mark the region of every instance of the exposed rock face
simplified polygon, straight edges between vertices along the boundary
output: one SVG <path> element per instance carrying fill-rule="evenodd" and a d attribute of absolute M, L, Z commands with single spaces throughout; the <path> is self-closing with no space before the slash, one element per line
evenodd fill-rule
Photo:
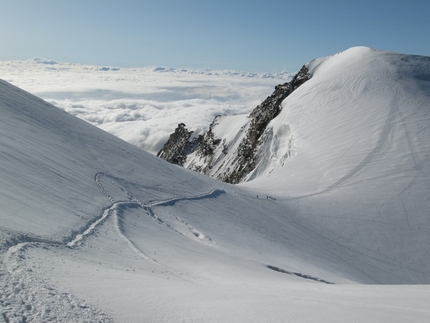
<path fill-rule="evenodd" d="M 295 76 L 292 81 L 276 86 L 274 92 L 252 111 L 249 117 L 250 121 L 250 125 L 248 129 L 247 135 L 238 147 L 236 167 L 224 178 L 222 180 L 229 183 L 238 183 L 256 167 L 255 160 L 256 157 L 255 152 L 260 139 L 270 121 L 274 119 L 280 112 L 282 108 L 282 101 L 296 89 L 305 82 L 310 79 L 307 68 L 304 65 L 299 72 Z"/>
<path fill-rule="evenodd" d="M 208 131 L 204 134 L 198 144 L 196 149 L 195 154 L 201 161 L 201 165 L 191 164 L 187 167 L 189 168 L 208 175 L 208 171 L 213 165 L 214 152 L 219 145 L 222 139 L 216 138 L 212 130 L 217 123 L 217 120 L 222 116 L 217 116 L 214 120 L 210 126 Z"/>
<path fill-rule="evenodd" d="M 202 138 L 202 136 L 199 136 L 193 140 L 189 141 L 193 134 L 193 131 L 188 131 L 184 123 L 180 123 L 173 133 L 171 134 L 169 139 L 163 147 L 157 154 L 157 156 L 171 163 L 183 166 L 188 154 L 195 150 L 195 148 L 198 144 Z"/>
<path fill-rule="evenodd" d="M 244 180 L 256 167 L 257 158 L 256 151 L 263 151 L 259 146 L 264 143 L 266 127 L 281 112 L 283 100 L 311 77 L 304 65 L 291 81 L 275 87 L 275 91 L 251 112 L 244 124 L 237 131 L 237 135 L 232 138 L 217 138 L 214 130 L 223 117 L 217 115 L 206 134 L 198 136 L 193 136 L 193 132 L 187 130 L 184 124 L 180 124 L 163 148 L 157 155 L 165 160 L 214 177 L 225 182 L 236 184 Z"/>

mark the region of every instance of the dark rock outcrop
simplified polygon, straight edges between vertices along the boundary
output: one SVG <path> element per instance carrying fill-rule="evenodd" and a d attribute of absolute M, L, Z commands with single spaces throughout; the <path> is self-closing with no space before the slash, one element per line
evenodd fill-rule
<path fill-rule="evenodd" d="M 198 160 L 198 162 L 188 164 L 187 167 L 196 171 L 207 174 L 225 182 L 235 184 L 244 180 L 248 174 L 254 170 L 256 166 L 256 149 L 261 143 L 261 139 L 269 123 L 278 116 L 282 108 L 282 102 L 295 90 L 304 83 L 311 78 L 306 66 L 303 66 L 290 82 L 286 82 L 275 87 L 275 91 L 251 112 L 245 125 L 243 125 L 240 131 L 245 129 L 246 133 L 242 138 L 235 151 L 228 151 L 229 142 L 227 144 L 224 138 L 216 138 L 212 129 L 216 126 L 220 116 L 216 117 L 210 126 L 209 130 L 203 135 L 193 136 L 193 132 L 187 130 L 184 124 L 179 124 L 174 133 L 170 136 L 169 140 L 160 151 L 157 156 L 175 164 L 183 166 L 189 155 L 194 154 L 193 158 Z M 214 157 L 216 150 L 218 153 L 217 158 Z"/>
<path fill-rule="evenodd" d="M 194 151 L 199 142 L 203 137 L 199 136 L 193 141 L 189 141 L 194 131 L 188 131 L 184 123 L 180 123 L 173 133 L 170 135 L 169 139 L 163 147 L 157 154 L 157 156 L 171 163 L 183 166 L 188 154 Z"/>
<path fill-rule="evenodd" d="M 272 121 L 280 112 L 282 108 L 282 102 L 287 97 L 296 89 L 310 78 L 307 68 L 303 66 L 290 82 L 279 85 L 275 87 L 275 91 L 253 110 L 249 116 L 250 122 L 250 126 L 248 129 L 247 135 L 239 146 L 237 151 L 236 166 L 230 173 L 222 179 L 222 181 L 235 184 L 238 183 L 255 168 L 255 151 L 261 137 L 270 121 Z"/>

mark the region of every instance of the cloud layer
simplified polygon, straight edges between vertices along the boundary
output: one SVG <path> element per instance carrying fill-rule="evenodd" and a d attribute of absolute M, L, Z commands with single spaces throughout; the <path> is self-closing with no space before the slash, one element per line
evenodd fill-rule
<path fill-rule="evenodd" d="M 290 73 L 270 74 L 260 74 L 244 72 L 181 69 L 161 67 L 123 68 L 70 64 L 37 58 L 29 61 L 12 61 L 0 62 L 0 77 L 52 103 L 62 109 L 152 153 L 157 153 L 179 123 L 183 122 L 191 129 L 206 129 L 216 115 L 248 114 L 253 108 L 271 94 L 275 85 L 288 81 L 291 77 Z"/>

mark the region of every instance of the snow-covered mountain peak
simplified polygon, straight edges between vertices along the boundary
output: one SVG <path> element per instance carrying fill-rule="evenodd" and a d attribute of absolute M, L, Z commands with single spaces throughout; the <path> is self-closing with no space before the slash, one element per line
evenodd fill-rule
<path fill-rule="evenodd" d="M 354 146 L 354 141 L 342 140 L 340 146 L 334 145 L 342 138 L 370 138 L 378 135 L 370 131 L 362 132 L 366 124 L 371 125 L 377 129 L 383 129 L 385 116 L 396 101 L 406 111 L 417 108 L 412 98 L 418 98 L 420 106 L 428 104 L 427 81 L 429 77 L 429 58 L 417 56 L 399 54 L 362 47 L 354 47 L 338 54 L 313 60 L 304 65 L 302 71 L 308 81 L 301 86 L 292 88 L 290 81 L 281 86 L 250 114 L 248 118 L 228 117 L 216 118 L 210 128 L 207 140 L 195 142 L 194 146 L 202 146 L 194 153 L 189 150 L 184 166 L 200 171 L 222 180 L 234 183 L 252 180 L 269 175 L 277 169 L 285 169 L 285 174 L 278 178 L 292 176 L 287 162 L 300 154 L 304 157 L 311 155 L 314 164 L 321 160 L 320 154 L 333 162 Z M 252 125 L 255 120 L 265 120 L 264 115 L 268 117 L 260 126 Z M 319 166 L 309 165 L 312 170 L 325 169 L 320 162 Z M 238 169 L 240 176 L 235 175 Z M 426 112 L 420 108 L 421 114 Z M 243 155 L 243 159 L 235 157 Z M 300 79 L 300 73 L 295 77 Z"/>
<path fill-rule="evenodd" d="M 424 57 L 398 54 L 359 47 L 319 60 L 315 60 L 306 65 L 309 69 L 312 78 L 290 96 L 283 101 L 281 113 L 269 127 L 278 128 L 285 124 L 289 126 L 294 137 L 297 150 L 297 159 L 283 168 L 280 178 L 303 172 L 296 168 L 300 164 L 300 169 L 312 169 L 321 172 L 312 174 L 323 182 L 335 179 L 333 168 L 340 163 L 352 163 L 348 166 L 343 167 L 347 174 L 350 168 L 354 168 L 355 159 L 344 160 L 355 151 L 370 151 L 381 149 L 386 140 L 396 140 L 396 144 L 390 148 L 393 160 L 398 161 L 401 155 L 416 158 L 414 144 L 421 145 L 427 135 L 422 132 L 412 132 L 416 124 L 426 122 L 429 111 L 426 107 L 430 105 L 430 96 L 428 85 L 430 77 L 430 58 Z M 403 124 L 402 128 L 395 127 L 399 123 Z M 382 161 L 381 167 L 387 167 Z M 308 179 L 313 182 L 314 176 Z M 381 155 L 377 159 L 383 161 Z"/>
<path fill-rule="evenodd" d="M 304 65 L 306 65 L 312 75 L 318 75 L 319 72 L 327 77 L 327 73 L 335 73 L 339 69 L 343 69 L 361 60 L 364 62 L 368 60 L 370 53 L 374 51 L 367 47 L 354 47 L 345 51 L 328 56 L 314 59 Z"/>

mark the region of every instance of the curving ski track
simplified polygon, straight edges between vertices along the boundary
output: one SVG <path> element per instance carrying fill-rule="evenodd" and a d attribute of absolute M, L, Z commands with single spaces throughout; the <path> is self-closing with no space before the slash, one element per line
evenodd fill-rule
<path fill-rule="evenodd" d="M 225 193 L 223 190 L 211 190 L 210 192 L 188 197 L 178 197 L 161 200 L 150 201 L 148 202 L 143 202 L 136 198 L 122 186 L 118 183 L 116 179 L 109 175 L 102 173 L 96 173 L 95 180 L 105 196 L 114 204 L 107 210 L 106 217 L 104 217 L 104 213 L 100 219 L 101 223 L 110 214 L 109 209 L 114 212 L 117 219 L 117 226 L 118 228 L 122 227 L 121 221 L 122 221 L 121 217 L 118 217 L 117 210 L 126 207 L 135 206 L 143 209 L 149 217 L 160 224 L 181 235 L 188 236 L 177 230 L 157 216 L 151 207 L 163 205 L 173 205 L 177 202 L 182 201 L 198 200 L 208 198 L 213 198 Z M 127 195 L 129 201 L 114 201 L 114 198 L 106 192 L 106 190 L 100 180 L 103 176 L 108 179 L 123 192 Z M 208 237 L 183 220 L 177 217 L 175 219 L 185 225 L 194 236 L 208 240 L 214 243 L 212 239 Z M 120 234 L 129 241 L 122 233 L 119 229 Z M 90 234 L 91 230 L 87 232 Z M 131 240 L 129 244 L 132 244 Z M 99 223 L 98 220 L 95 222 Z"/>
<path fill-rule="evenodd" d="M 181 200 L 191 200 L 214 197 L 224 192 L 216 189 L 205 194 L 188 197 L 181 197 L 144 203 L 134 197 L 111 177 L 103 173 L 97 173 L 94 177 L 95 182 L 111 204 L 108 208 L 102 210 L 100 216 L 90 221 L 86 225 L 71 236 L 60 241 L 41 238 L 36 236 L 23 235 L 2 239 L 0 247 L 0 291 L 1 318 L 5 323 L 34 321 L 53 322 L 113 322 L 112 318 L 91 305 L 69 293 L 59 291 L 48 283 L 41 277 L 36 276 L 34 272 L 26 266 L 26 251 L 30 248 L 75 248 L 82 244 L 86 238 L 94 234 L 98 226 L 102 225 L 110 216 L 115 216 L 116 231 L 135 253 L 147 261 L 156 262 L 141 251 L 124 235 L 121 229 L 122 223 L 121 212 L 127 207 L 139 207 L 146 211 L 150 218 L 180 234 L 184 235 L 165 223 L 152 210 L 152 206 L 173 204 Z M 101 181 L 104 176 L 127 195 L 128 200 L 118 201 L 106 190 Z M 187 224 L 190 230 L 194 228 Z M 177 218 L 178 221 L 186 222 Z"/>
<path fill-rule="evenodd" d="M 123 232 L 124 211 L 128 208 L 142 208 L 150 219 L 176 233 L 190 238 L 190 236 L 176 229 L 154 213 L 153 206 L 171 206 L 178 202 L 198 200 L 217 197 L 226 192 L 218 189 L 198 195 L 186 197 L 179 197 L 143 202 L 136 198 L 120 184 L 116 178 L 101 172 L 95 174 L 94 180 L 102 193 L 110 201 L 111 205 L 100 212 L 100 216 L 90 221 L 71 237 L 58 241 L 23 235 L 2 241 L 0 257 L 2 264 L 0 271 L 0 304 L 2 305 L 1 316 L 5 322 L 25 322 L 29 321 L 59 322 L 65 321 L 102 322 L 114 322 L 109 316 L 71 294 L 60 291 L 53 287 L 42 278 L 35 275 L 32 270 L 26 268 L 26 252 L 28 248 L 76 248 L 83 244 L 86 238 L 94 234 L 99 226 L 104 224 L 109 217 L 113 216 L 117 233 L 125 241 L 132 251 L 145 260 L 163 266 L 140 250 Z M 174 215 L 174 220 L 179 222 L 198 240 L 206 240 L 215 245 L 214 241 L 185 221 Z M 108 192 L 102 180 L 107 180 L 126 196 L 126 200 L 118 200 L 114 197 L 112 192 Z M 325 283 L 331 283 L 321 279 L 299 273 L 291 273 L 299 277 Z M 278 269 L 272 266 L 266 266 L 270 269 L 290 274 L 290 272 Z M 60 318 L 57 313 L 63 314 Z"/>

